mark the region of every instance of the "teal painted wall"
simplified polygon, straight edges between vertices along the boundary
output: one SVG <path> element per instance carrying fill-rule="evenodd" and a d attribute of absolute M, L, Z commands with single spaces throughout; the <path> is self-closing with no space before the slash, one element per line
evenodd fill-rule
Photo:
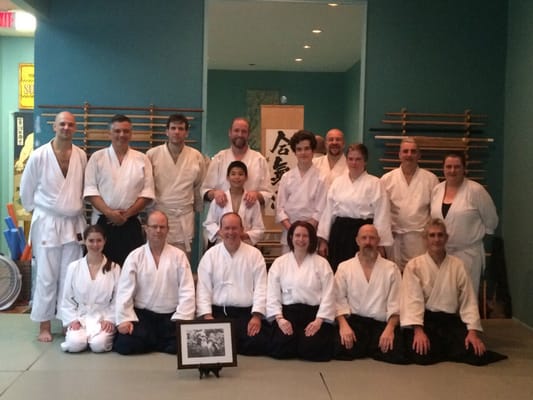
<path fill-rule="evenodd" d="M 36 94 L 36 116 L 42 114 L 37 106 L 54 104 L 81 105 L 85 102 L 100 106 L 147 107 L 152 104 L 158 107 L 187 108 L 203 108 L 204 42 L 204 0 L 159 0 L 156 5 L 139 0 L 96 0 L 86 1 L 52 0 L 45 10 L 46 16 L 39 20 L 35 38 Z M 47 142 L 53 137 L 52 127 L 41 122 L 36 118 L 36 129 L 42 129 L 35 137 L 37 146 Z M 189 138 L 202 143 L 202 123 L 193 123 Z M 193 268 L 198 255 L 193 254 Z"/>
<path fill-rule="evenodd" d="M 533 139 L 531 130 L 533 126 L 533 103 L 531 99 L 533 92 L 533 2 L 526 0 L 509 0 L 509 17 L 506 86 L 505 126 L 503 205 L 503 230 L 505 239 L 507 266 L 510 279 L 511 292 L 513 299 L 513 315 L 533 328 L 533 236 L 530 231 L 533 224 L 533 187 L 531 173 L 533 169 Z"/>
<path fill-rule="evenodd" d="M 34 42 L 33 38 L 8 37 L 0 37 L 0 199 L 1 233 L 5 228 L 4 219 L 7 215 L 5 205 L 13 200 L 13 171 L 14 159 L 13 155 L 14 139 L 14 125 L 12 113 L 19 111 L 18 106 L 18 75 L 19 63 L 34 63 Z M 0 243 L 0 253 L 9 254 L 3 233 L 1 234 Z"/>
<path fill-rule="evenodd" d="M 343 73 L 311 73 L 289 72 L 258 72 L 211 70 L 208 73 L 207 100 L 207 126 L 206 131 L 207 141 L 205 153 L 212 157 L 220 149 L 228 147 L 227 132 L 231 121 L 234 117 L 246 115 L 246 91 L 250 89 L 259 90 L 277 90 L 288 98 L 288 104 L 295 105 L 304 105 L 304 122 L 305 128 L 315 133 L 323 135 L 334 125 L 344 130 L 345 122 L 344 114 L 345 106 L 345 85 Z"/>
<path fill-rule="evenodd" d="M 344 75 L 344 97 L 345 101 L 344 108 L 344 127 L 345 139 L 347 143 L 356 142 L 362 133 L 360 130 L 360 86 L 361 63 L 359 62 L 351 67 Z"/>
<path fill-rule="evenodd" d="M 81 1 L 55 0 L 50 2 L 47 17 L 39 21 L 35 39 L 36 89 L 36 105 L 49 104 L 82 104 L 86 101 L 95 105 L 146 107 L 151 104 L 161 107 L 175 107 L 202 108 L 204 11 L 204 1 L 195 0 L 165 1 L 158 2 L 158 6 L 148 6 L 145 0 L 121 0 L 113 1 L 101 0 Z M 52 137 L 51 127 L 45 126 L 39 137 L 41 144 Z M 200 129 L 191 132 L 192 139 L 200 139 Z"/>
<path fill-rule="evenodd" d="M 489 118 L 486 135 L 495 138 L 495 145 L 490 148 L 490 162 L 486 165 L 489 190 L 501 215 L 502 196 L 504 88 L 506 45 L 507 1 L 461 0 L 436 1 L 416 0 L 403 1 L 389 0 L 369 0 L 367 8 L 367 29 L 364 130 L 364 141 L 368 145 L 370 154 L 369 170 L 379 175 L 383 174 L 376 162 L 383 150 L 368 131 L 370 127 L 379 127 L 386 111 L 399 111 L 403 107 L 419 112 L 463 112 L 466 108 L 478 113 L 488 114 Z"/>

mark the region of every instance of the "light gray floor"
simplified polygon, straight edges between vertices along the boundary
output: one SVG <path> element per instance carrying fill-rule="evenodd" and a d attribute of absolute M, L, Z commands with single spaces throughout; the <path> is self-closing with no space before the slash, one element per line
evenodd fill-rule
<path fill-rule="evenodd" d="M 144 399 L 208 399 L 213 400 L 234 399 L 272 400 L 291 399 L 330 399 L 326 386 L 330 389 L 332 399 L 411 400 L 426 399 L 501 399 L 510 400 L 533 399 L 533 331 L 513 320 L 484 320 L 486 342 L 490 349 L 507 354 L 509 359 L 484 367 L 479 367 L 450 363 L 444 363 L 433 366 L 395 366 L 368 360 L 345 362 L 312 363 L 293 360 L 279 361 L 261 357 L 238 357 L 238 367 L 222 369 L 221 379 L 211 378 L 199 380 L 197 370 L 177 370 L 176 357 L 163 354 L 153 354 L 142 356 L 120 356 L 116 354 L 64 354 L 60 349 L 61 336 L 56 336 L 52 344 L 38 343 L 35 338 L 37 326 L 24 314 L 0 314 L 0 396 L 1 400 L 50 399 L 57 400 Z"/>

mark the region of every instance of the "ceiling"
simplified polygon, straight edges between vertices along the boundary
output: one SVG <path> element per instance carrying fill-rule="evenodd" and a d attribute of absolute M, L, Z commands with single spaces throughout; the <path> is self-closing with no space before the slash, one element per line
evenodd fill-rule
<path fill-rule="evenodd" d="M 28 37 L 33 37 L 35 33 L 31 32 L 21 32 L 14 30 L 16 29 L 2 28 L 0 26 L 0 36 L 5 36 Z M 0 0 L 0 11 L 8 11 L 17 9 L 19 10 L 23 8 L 16 4 L 12 1 L 6 0 Z"/>
<path fill-rule="evenodd" d="M 313 0 L 207 0 L 208 69 L 266 71 L 344 72 L 361 58 L 363 32 L 366 10 L 366 1 L 339 1 L 339 7 L 328 7 L 325 1 Z M 13 1 L 0 0 L 0 11 L 4 11 L 19 8 Z M 19 36 L 33 36 L 33 34 L 21 33 L 14 30 L 0 28 L 0 35 Z M 317 36 L 310 31 L 315 28 L 321 28 L 324 32 Z M 310 45 L 311 49 L 303 49 L 304 44 Z M 293 61 L 298 57 L 303 58 L 301 62 Z"/>
<path fill-rule="evenodd" d="M 339 7 L 329 7 L 325 1 L 255 1 L 233 0 L 209 0 L 207 13 L 208 25 L 208 69 L 245 70 L 264 70 L 344 72 L 361 58 L 363 28 L 366 12 L 366 1 L 343 1 Z M 319 35 L 312 34 L 311 30 L 318 27 L 324 31 Z M 298 56 L 304 60 L 298 64 L 293 60 Z M 310 49 L 303 49 L 304 44 L 312 45 Z"/>

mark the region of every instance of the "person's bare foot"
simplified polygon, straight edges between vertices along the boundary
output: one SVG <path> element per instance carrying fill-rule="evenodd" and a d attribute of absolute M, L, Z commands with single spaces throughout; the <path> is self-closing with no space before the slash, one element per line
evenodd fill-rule
<path fill-rule="evenodd" d="M 38 341 L 43 342 L 50 342 L 53 340 L 51 332 L 51 322 L 49 321 L 45 321 L 40 323 L 40 331 L 38 337 Z"/>

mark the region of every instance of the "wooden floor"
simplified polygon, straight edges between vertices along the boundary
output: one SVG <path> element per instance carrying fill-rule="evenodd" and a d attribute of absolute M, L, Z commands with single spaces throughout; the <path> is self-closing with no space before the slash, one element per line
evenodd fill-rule
<path fill-rule="evenodd" d="M 51 399 L 55 400 L 148 399 L 208 399 L 212 400 L 237 399 L 269 400 L 300 399 L 401 400 L 436 399 L 533 400 L 533 331 L 515 320 L 484 320 L 485 340 L 489 348 L 508 355 L 509 359 L 484 367 L 475 367 L 461 364 L 445 363 L 432 366 L 396 366 L 369 360 L 358 360 L 350 362 L 333 361 L 325 363 L 313 363 L 294 360 L 280 361 L 262 357 L 238 357 L 238 367 L 222 369 L 220 380 L 214 377 L 199 380 L 197 370 L 177 370 L 176 357 L 163 354 L 153 354 L 141 356 L 122 356 L 113 353 L 101 354 L 67 354 L 60 351 L 61 336 L 57 335 L 51 344 L 38 343 L 35 338 L 37 325 L 31 322 L 28 315 L 1 313 L 0 318 L 0 400 Z"/>

